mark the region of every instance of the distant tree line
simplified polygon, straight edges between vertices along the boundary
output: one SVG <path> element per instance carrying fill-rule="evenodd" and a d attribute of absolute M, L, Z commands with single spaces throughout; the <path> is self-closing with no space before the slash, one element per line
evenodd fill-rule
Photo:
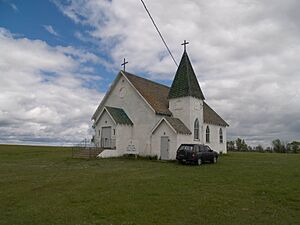
<path fill-rule="evenodd" d="M 236 140 L 232 141 L 227 141 L 227 150 L 229 151 L 248 152 L 267 152 L 286 153 L 300 153 L 300 142 L 298 141 L 294 141 L 289 143 L 281 141 L 280 139 L 276 139 L 272 141 L 272 147 L 263 148 L 263 146 L 262 145 L 254 146 L 254 147 L 247 145 L 244 139 L 238 138 Z"/>

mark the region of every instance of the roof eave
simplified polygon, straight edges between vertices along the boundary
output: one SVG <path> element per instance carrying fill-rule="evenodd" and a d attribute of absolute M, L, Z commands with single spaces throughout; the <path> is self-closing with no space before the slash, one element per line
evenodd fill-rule
<path fill-rule="evenodd" d="M 122 75 L 121 71 L 120 71 L 115 79 L 109 89 L 106 93 L 102 100 L 98 106 L 91 119 L 91 120 L 95 120 L 96 121 L 99 114 L 100 109 L 104 107 L 104 104 L 106 100 L 110 94 L 117 83 L 117 82 Z"/>
<path fill-rule="evenodd" d="M 204 119 L 204 123 L 214 125 L 226 127 L 229 127 L 229 124 L 228 123 L 224 121 L 224 124 L 211 122 L 209 121 L 205 121 Z"/>

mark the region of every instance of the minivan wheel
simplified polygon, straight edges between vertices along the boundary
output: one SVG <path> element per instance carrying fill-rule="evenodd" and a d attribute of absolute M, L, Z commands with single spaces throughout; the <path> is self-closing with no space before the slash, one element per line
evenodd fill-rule
<path fill-rule="evenodd" d="M 217 158 L 218 157 L 214 156 L 212 163 L 217 163 Z"/>
<path fill-rule="evenodd" d="M 198 164 L 200 166 L 202 163 L 202 159 L 200 157 L 197 162 L 197 166 Z"/>

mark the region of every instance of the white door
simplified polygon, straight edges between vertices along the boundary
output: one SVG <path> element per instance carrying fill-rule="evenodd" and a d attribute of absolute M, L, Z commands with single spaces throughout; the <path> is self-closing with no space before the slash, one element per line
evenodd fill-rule
<path fill-rule="evenodd" d="M 168 160 L 169 158 L 169 137 L 167 136 L 161 136 L 161 160 Z"/>
<path fill-rule="evenodd" d="M 101 138 L 101 146 L 105 148 L 111 148 L 111 127 L 102 127 Z"/>

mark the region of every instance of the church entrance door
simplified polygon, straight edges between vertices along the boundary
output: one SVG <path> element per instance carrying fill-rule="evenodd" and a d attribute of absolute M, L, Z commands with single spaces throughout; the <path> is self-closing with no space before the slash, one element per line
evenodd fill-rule
<path fill-rule="evenodd" d="M 109 127 L 102 127 L 101 138 L 101 147 L 106 148 L 111 148 L 111 129 L 113 128 Z"/>
<path fill-rule="evenodd" d="M 169 158 L 169 137 L 167 136 L 161 136 L 161 160 L 168 160 Z"/>

